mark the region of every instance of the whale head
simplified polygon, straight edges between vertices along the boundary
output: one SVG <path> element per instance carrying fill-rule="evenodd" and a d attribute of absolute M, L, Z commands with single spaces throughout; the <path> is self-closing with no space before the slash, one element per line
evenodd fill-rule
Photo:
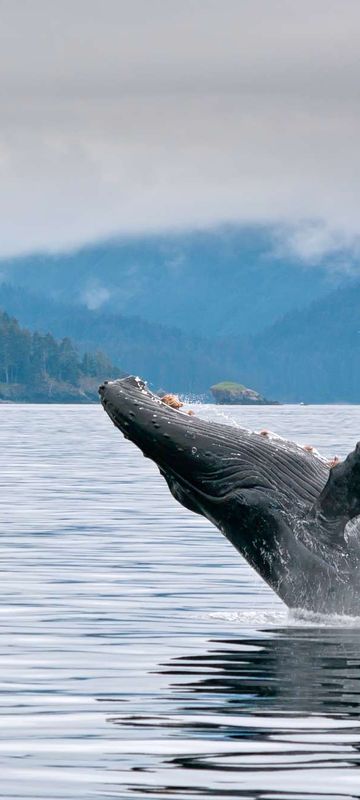
<path fill-rule="evenodd" d="M 278 438 L 272 439 L 247 430 L 208 421 L 168 406 L 149 390 L 140 378 L 129 377 L 104 383 L 99 390 L 103 407 L 117 428 L 149 458 L 155 462 L 176 500 L 190 510 L 201 514 L 214 523 L 236 548 L 288 605 L 316 606 L 313 598 L 308 602 L 309 596 L 314 594 L 319 576 L 328 583 L 331 569 L 298 534 L 299 524 L 314 506 L 328 479 L 329 469 L 323 461 L 296 445 Z"/>
<path fill-rule="evenodd" d="M 236 496 L 237 502 L 245 498 L 247 492 L 256 492 L 259 498 L 272 496 L 275 505 L 279 498 L 286 503 L 286 497 L 293 494 L 296 486 L 299 502 L 313 503 L 326 482 L 328 470 L 324 464 L 293 444 L 279 439 L 271 442 L 259 434 L 232 426 L 210 422 L 167 405 L 149 390 L 145 382 L 138 378 L 131 376 L 104 384 L 98 389 L 103 407 L 117 428 L 141 450 L 145 456 L 152 459 L 168 482 L 172 491 L 177 491 L 176 484 L 180 485 L 192 506 L 198 504 L 200 513 L 204 513 L 201 507 L 213 504 L 224 504 Z"/>

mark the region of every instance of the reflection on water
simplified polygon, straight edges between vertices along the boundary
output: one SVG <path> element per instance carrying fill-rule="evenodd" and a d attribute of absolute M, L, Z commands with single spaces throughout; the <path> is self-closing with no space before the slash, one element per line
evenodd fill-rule
<path fill-rule="evenodd" d="M 210 525 L 174 503 L 155 467 L 117 434 L 99 408 L 2 406 L 0 412 L 3 493 L 1 502 L 0 711 L 0 798 L 144 798 L 257 798 L 302 800 L 360 797 L 360 619 L 291 614 Z M 198 413 L 232 415 L 254 428 L 266 427 L 304 442 L 311 442 L 327 454 L 344 453 L 353 446 L 360 421 L 360 408 L 267 407 L 256 409 L 197 409 Z"/>
<path fill-rule="evenodd" d="M 201 695 L 197 698 L 197 710 L 211 710 L 215 695 L 216 714 L 235 714 L 240 711 L 255 714 L 266 714 L 273 713 L 306 715 L 326 713 L 330 704 L 333 714 L 359 717 L 360 665 L 360 631 L 352 629 L 344 631 L 335 630 L 283 629 L 274 631 L 261 641 L 258 637 L 234 638 L 216 642 L 216 649 L 202 655 L 179 658 L 168 664 L 168 674 L 184 676 L 190 705 L 183 706 L 185 711 L 191 710 L 191 694 Z M 208 676 L 203 677 L 205 668 Z"/>
<path fill-rule="evenodd" d="M 144 774 L 133 782 L 137 790 L 150 795 L 183 796 L 227 796 L 268 797 L 292 797 L 357 796 L 360 791 L 360 773 L 356 772 L 360 761 L 360 629 L 285 627 L 278 629 L 213 641 L 209 650 L 198 654 L 174 658 L 161 668 L 161 673 L 169 678 L 169 689 L 155 713 L 132 715 L 126 713 L 110 720 L 145 737 L 149 730 L 160 732 L 165 743 L 162 763 L 156 766 L 157 785 Z M 154 777 L 154 762 L 149 769 Z"/>

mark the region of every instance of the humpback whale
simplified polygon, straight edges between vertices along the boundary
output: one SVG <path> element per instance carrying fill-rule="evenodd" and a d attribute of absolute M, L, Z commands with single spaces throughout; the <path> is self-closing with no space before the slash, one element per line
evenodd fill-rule
<path fill-rule="evenodd" d="M 175 499 L 188 509 L 202 515 L 215 525 L 284 602 L 289 608 L 301 608 L 323 613 L 360 614 L 360 532 L 356 519 L 360 514 L 360 442 L 344 461 L 332 467 L 310 448 L 304 449 L 295 443 L 228 425 L 211 422 L 187 414 L 162 402 L 140 378 L 128 377 L 105 383 L 98 389 L 103 407 L 117 428 L 157 465 Z"/>

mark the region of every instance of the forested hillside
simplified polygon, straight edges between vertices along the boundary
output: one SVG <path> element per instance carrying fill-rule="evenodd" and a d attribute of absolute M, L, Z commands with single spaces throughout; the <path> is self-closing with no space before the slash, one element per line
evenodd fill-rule
<path fill-rule="evenodd" d="M 258 336 L 247 339 L 228 339 L 223 344 L 227 357 L 236 358 L 240 375 L 245 383 L 268 395 L 289 402 L 329 403 L 338 402 L 360 403 L 360 281 L 346 288 L 333 292 L 323 299 L 312 304 L 305 310 L 289 314 Z"/>
<path fill-rule="evenodd" d="M 83 353 L 100 348 L 111 362 L 118 364 L 123 371 L 142 375 L 156 388 L 160 387 L 181 392 L 205 393 L 212 384 L 225 380 L 240 382 L 275 400 L 294 402 L 360 402 L 360 282 L 353 282 L 349 287 L 337 290 L 303 310 L 290 313 L 256 336 L 230 337 L 207 339 L 187 335 L 179 330 L 101 311 L 93 311 L 44 300 L 24 290 L 0 285 L 0 304 L 20 320 L 21 324 L 43 332 L 42 341 L 47 341 L 45 333 L 49 330 L 60 339 L 70 335 L 82 355 L 78 365 L 83 364 Z M 32 362 L 27 355 L 24 365 L 26 371 L 31 363 L 34 369 L 41 361 L 35 354 L 38 334 L 34 334 Z M 103 356 L 98 370 L 110 377 L 115 373 L 110 363 L 108 369 Z M 60 356 L 59 350 L 56 370 L 60 368 L 65 352 Z M 68 362 L 69 370 L 75 359 L 70 358 Z M 49 347 L 48 363 L 52 364 Z M 33 379 L 37 380 L 38 373 L 33 372 Z M 7 381 L 4 371 L 2 380 Z M 27 340 L 30 334 L 22 336 Z"/>
<path fill-rule="evenodd" d="M 51 334 L 42 335 L 37 332 L 33 333 L 19 326 L 17 320 L 0 311 L 0 399 L 41 402 L 86 402 L 97 399 L 97 388 L 100 381 L 106 377 L 119 377 L 119 370 L 113 367 L 109 359 L 102 352 L 86 353 L 80 358 L 71 340 L 67 336 L 58 343 Z"/>
<path fill-rule="evenodd" d="M 155 388 L 161 387 L 171 390 L 200 393 L 206 392 L 212 384 L 222 379 L 224 375 L 235 381 L 238 376 L 236 360 L 226 356 L 216 343 L 181 331 L 176 328 L 147 322 L 136 317 L 129 317 L 100 310 L 92 311 L 80 306 L 75 307 L 53 301 L 48 301 L 25 290 L 2 285 L 0 289 L 0 307 L 4 308 L 32 330 L 50 331 L 57 337 L 70 336 L 82 352 L 99 348 L 104 351 L 113 363 L 117 364 L 126 372 L 145 376 Z"/>

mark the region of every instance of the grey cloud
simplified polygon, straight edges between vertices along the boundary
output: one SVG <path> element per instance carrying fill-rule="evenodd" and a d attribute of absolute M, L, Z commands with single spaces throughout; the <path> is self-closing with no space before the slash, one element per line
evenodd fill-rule
<path fill-rule="evenodd" d="M 315 265 L 323 263 L 324 258 L 332 256 L 328 263 L 330 268 L 335 271 L 344 270 L 357 273 L 359 268 L 360 244 L 360 236 L 354 231 L 346 231 L 332 227 L 318 220 L 306 220 L 293 225 L 275 227 L 272 232 L 273 248 L 273 253 L 283 258 L 289 255 L 309 264 Z"/>
<path fill-rule="evenodd" d="M 341 242 L 351 245 L 359 237 L 359 151 L 360 6 L 357 0 L 201 0 L 76 0 L 51 3 L 45 0 L 0 0 L 0 103 L 0 255 L 45 248 L 56 250 L 117 233 L 210 225 L 226 221 L 261 222 L 289 226 L 288 246 L 305 259 L 330 251 Z"/>
<path fill-rule="evenodd" d="M 95 310 L 100 308 L 104 303 L 106 303 L 110 296 L 110 291 L 106 287 L 99 285 L 99 283 L 95 281 L 91 281 L 87 286 L 82 294 L 81 298 L 83 303 L 91 310 Z"/>

